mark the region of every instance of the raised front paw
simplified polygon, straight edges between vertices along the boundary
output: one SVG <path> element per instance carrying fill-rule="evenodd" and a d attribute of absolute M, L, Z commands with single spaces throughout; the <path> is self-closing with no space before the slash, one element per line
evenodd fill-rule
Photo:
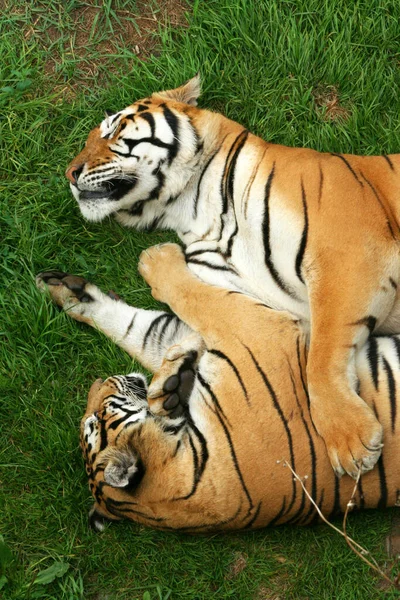
<path fill-rule="evenodd" d="M 93 309 L 101 300 L 104 295 L 96 286 L 92 284 L 82 277 L 54 270 L 39 273 L 36 278 L 37 287 L 43 291 L 47 290 L 54 302 L 75 319 L 81 321 L 92 324 Z"/>
<path fill-rule="evenodd" d="M 166 243 L 155 246 L 143 251 L 140 256 L 138 268 L 140 273 L 152 289 L 152 294 L 155 299 L 163 301 L 167 300 L 166 295 L 171 285 L 171 280 L 178 278 L 183 269 L 187 268 L 183 252 L 179 245 L 170 243 Z"/>
<path fill-rule="evenodd" d="M 186 409 L 194 384 L 196 363 L 199 355 L 197 350 L 186 350 L 182 345 L 175 345 L 169 349 L 160 368 L 154 377 L 148 389 L 148 401 L 151 411 L 155 414 L 172 418 L 176 418 L 182 416 Z"/>
<path fill-rule="evenodd" d="M 355 479 L 359 472 L 364 473 L 372 469 L 380 457 L 383 446 L 382 442 L 383 432 L 382 427 L 372 411 L 362 399 L 355 394 L 344 402 L 338 402 L 328 405 L 322 401 L 311 399 L 311 416 L 319 434 L 323 437 L 332 466 L 336 474 L 341 477 L 345 472 Z"/>

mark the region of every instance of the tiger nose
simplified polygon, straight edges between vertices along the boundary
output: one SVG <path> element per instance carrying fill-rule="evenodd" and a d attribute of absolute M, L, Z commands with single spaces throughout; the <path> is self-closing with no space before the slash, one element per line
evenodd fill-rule
<path fill-rule="evenodd" d="M 84 165 L 72 165 L 66 170 L 65 174 L 66 176 L 72 184 L 76 185 L 77 182 L 79 177 L 83 170 Z"/>

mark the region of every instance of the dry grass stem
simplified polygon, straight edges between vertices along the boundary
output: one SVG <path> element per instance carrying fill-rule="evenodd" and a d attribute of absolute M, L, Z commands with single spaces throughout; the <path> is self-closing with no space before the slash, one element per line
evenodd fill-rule
<path fill-rule="evenodd" d="M 327 525 L 341 535 L 345 539 L 347 544 L 353 552 L 367 564 L 370 568 L 374 570 L 391 585 L 393 585 L 396 589 L 400 589 L 399 576 L 392 580 L 379 566 L 377 562 L 372 556 L 369 551 L 364 548 L 349 536 L 346 529 L 348 513 L 356 506 L 355 497 L 361 476 L 361 472 L 359 469 L 351 497 L 347 504 L 343 519 L 342 530 L 334 525 L 325 517 L 316 503 L 307 490 L 302 479 L 294 470 L 287 460 L 283 460 L 283 465 L 288 467 L 292 473 L 294 477 L 300 484 L 306 495 L 315 508 L 318 514 Z M 366 555 L 370 555 L 370 560 L 366 559 Z"/>

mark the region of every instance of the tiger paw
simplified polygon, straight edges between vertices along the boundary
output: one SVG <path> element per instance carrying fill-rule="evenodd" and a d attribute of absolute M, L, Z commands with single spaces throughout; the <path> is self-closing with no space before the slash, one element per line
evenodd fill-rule
<path fill-rule="evenodd" d="M 183 252 L 179 245 L 170 243 L 166 243 L 155 246 L 143 251 L 140 256 L 138 268 L 139 272 L 151 288 L 153 297 L 158 300 L 163 301 L 168 301 L 168 293 L 171 289 L 171 281 L 178 282 L 183 273 L 187 268 Z"/>
<path fill-rule="evenodd" d="M 153 413 L 162 416 L 167 416 L 173 419 L 180 417 L 185 413 L 194 384 L 196 363 L 198 359 L 198 354 L 197 350 L 186 351 L 181 345 L 172 346 L 168 351 L 161 367 L 153 379 L 148 390 L 148 401 L 150 409 Z"/>
<path fill-rule="evenodd" d="M 356 480 L 359 473 L 363 474 L 374 468 L 381 454 L 383 445 L 382 441 L 383 435 L 382 427 L 372 411 L 362 399 L 354 394 L 352 398 L 344 403 L 337 403 L 328 407 L 321 402 L 311 401 L 311 415 L 318 433 L 323 437 L 332 466 L 337 476 L 341 476 L 346 473 Z"/>
<path fill-rule="evenodd" d="M 36 284 L 39 289 L 43 291 L 47 290 L 53 301 L 73 318 L 80 321 L 93 325 L 93 316 L 96 309 L 102 302 L 105 296 L 96 286 L 92 284 L 82 277 L 58 271 L 46 271 L 38 274 L 36 278 Z"/>

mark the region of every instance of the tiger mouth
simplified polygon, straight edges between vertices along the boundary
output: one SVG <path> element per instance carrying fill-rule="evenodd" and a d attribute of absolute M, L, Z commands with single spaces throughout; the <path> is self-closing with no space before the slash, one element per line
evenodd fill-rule
<path fill-rule="evenodd" d="M 111 180 L 107 180 L 106 185 L 95 190 L 84 190 L 77 188 L 79 195 L 79 200 L 85 201 L 86 200 L 107 200 L 118 201 L 132 190 L 136 186 L 138 179 L 131 176 L 129 179 L 115 178 Z"/>

